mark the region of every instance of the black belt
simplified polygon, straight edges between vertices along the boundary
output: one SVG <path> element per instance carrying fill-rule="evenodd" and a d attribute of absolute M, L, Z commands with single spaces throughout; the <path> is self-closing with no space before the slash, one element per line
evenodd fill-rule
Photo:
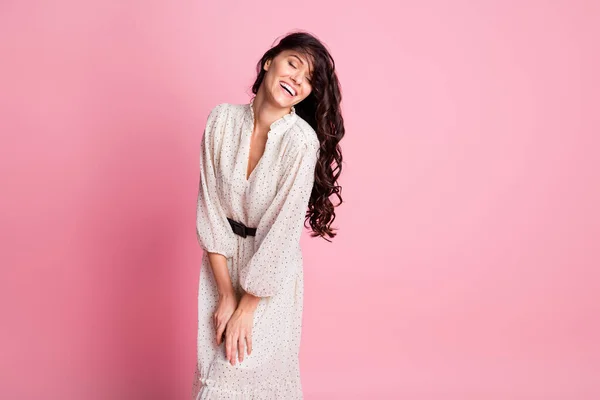
<path fill-rule="evenodd" d="M 245 238 L 247 236 L 255 236 L 257 228 L 252 228 L 246 227 L 243 223 L 232 220 L 234 219 L 227 218 L 231 226 L 234 233 L 241 236 Z"/>

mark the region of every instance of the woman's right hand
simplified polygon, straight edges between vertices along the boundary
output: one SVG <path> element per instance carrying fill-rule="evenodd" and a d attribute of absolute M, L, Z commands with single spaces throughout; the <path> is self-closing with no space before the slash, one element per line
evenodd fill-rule
<path fill-rule="evenodd" d="M 213 320 L 216 331 L 216 340 L 218 346 L 223 342 L 223 334 L 228 322 L 235 311 L 237 309 L 238 301 L 234 292 L 233 291 L 226 293 L 219 295 L 219 301 L 215 312 L 213 315 Z"/>

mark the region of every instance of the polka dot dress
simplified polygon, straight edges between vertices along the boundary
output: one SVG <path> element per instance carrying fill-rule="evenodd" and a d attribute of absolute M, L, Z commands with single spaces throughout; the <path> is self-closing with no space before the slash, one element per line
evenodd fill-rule
<path fill-rule="evenodd" d="M 201 265 L 198 299 L 197 367 L 195 374 L 192 397 L 196 400 L 303 399 L 299 368 L 299 352 L 301 332 L 303 296 L 303 275 L 300 239 L 308 204 L 314 181 L 314 173 L 319 151 L 319 141 L 313 128 L 296 113 L 293 107 L 290 112 L 271 124 L 264 153 L 248 178 L 246 178 L 254 120 L 253 99 L 247 104 L 219 104 L 209 114 L 201 146 L 200 167 L 200 180 L 197 207 L 197 228 L 198 240 L 204 252 Z M 233 365 L 226 360 L 225 343 L 217 347 L 215 327 L 212 318 L 218 302 L 218 292 L 206 252 L 215 252 L 225 255 L 233 286 L 239 297 L 245 292 L 261 297 L 255 312 L 252 331 L 253 351 L 251 355 L 244 355 L 244 360 Z M 227 217 L 257 229 L 256 235 L 244 237 L 234 234 Z"/>

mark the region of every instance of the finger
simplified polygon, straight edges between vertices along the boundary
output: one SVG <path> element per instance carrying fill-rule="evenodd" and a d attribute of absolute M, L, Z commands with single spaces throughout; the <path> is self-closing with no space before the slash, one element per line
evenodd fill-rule
<path fill-rule="evenodd" d="M 216 336 L 218 346 L 219 345 L 222 343 L 223 334 L 225 330 L 225 324 L 220 324 L 217 329 Z"/>
<path fill-rule="evenodd" d="M 223 334 L 219 335 L 219 331 L 220 333 L 219 329 L 215 334 L 215 338 L 217 346 L 220 346 L 223 340 Z"/>
<path fill-rule="evenodd" d="M 238 339 L 239 337 L 237 333 L 234 333 L 233 336 L 231 352 L 231 364 L 234 365 L 236 364 L 237 355 Z"/>
<path fill-rule="evenodd" d="M 229 362 L 231 357 L 232 337 L 228 330 L 226 332 L 226 338 L 225 342 L 226 344 L 225 348 L 226 352 L 226 357 Z"/>
<path fill-rule="evenodd" d="M 252 337 L 249 333 L 246 337 L 246 341 L 248 346 L 248 354 L 249 356 L 252 352 Z"/>
<path fill-rule="evenodd" d="M 238 353 L 239 361 L 242 362 L 244 358 L 245 350 L 245 336 L 242 334 L 239 339 L 238 344 Z"/>

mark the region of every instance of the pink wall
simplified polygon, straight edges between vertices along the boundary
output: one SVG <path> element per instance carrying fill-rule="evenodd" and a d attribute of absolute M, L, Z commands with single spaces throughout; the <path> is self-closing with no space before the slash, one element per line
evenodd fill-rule
<path fill-rule="evenodd" d="M 256 62 L 276 37 L 298 27 L 312 31 L 327 42 L 336 59 L 343 88 L 347 136 L 344 142 L 343 204 L 335 221 L 341 232 L 332 244 L 303 237 L 306 294 L 301 361 L 306 399 L 570 399 L 600 399 L 600 258 L 599 63 L 600 8 L 595 1 L 369 1 L 359 6 L 340 1 L 244 2 L 101 1 L 2 2 L 0 6 L 0 267 L 0 399 L 189 399 L 195 357 L 196 295 L 200 256 L 194 225 L 200 137 L 209 109 L 220 102 L 247 102 Z"/>

